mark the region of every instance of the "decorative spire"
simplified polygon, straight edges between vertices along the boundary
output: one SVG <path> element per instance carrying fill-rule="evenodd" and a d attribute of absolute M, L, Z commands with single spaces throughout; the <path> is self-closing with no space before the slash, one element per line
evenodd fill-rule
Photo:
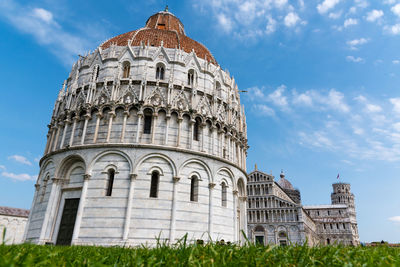
<path fill-rule="evenodd" d="M 283 169 L 281 169 L 280 177 L 283 179 L 285 178 L 285 175 Z"/>
<path fill-rule="evenodd" d="M 255 164 L 255 168 L 256 172 L 258 169 L 257 168 L 257 164 Z"/>
<path fill-rule="evenodd" d="M 164 11 L 166 12 L 169 12 L 169 9 L 167 4 Z"/>

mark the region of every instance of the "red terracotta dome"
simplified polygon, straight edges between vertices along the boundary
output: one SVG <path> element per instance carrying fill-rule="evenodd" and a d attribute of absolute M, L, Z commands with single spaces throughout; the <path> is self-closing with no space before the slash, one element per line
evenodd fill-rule
<path fill-rule="evenodd" d="M 188 53 L 194 51 L 198 57 L 206 60 L 216 65 L 218 64 L 215 59 L 207 48 L 199 42 L 193 40 L 185 35 L 184 27 L 180 20 L 171 13 L 167 10 L 156 13 L 148 19 L 144 28 L 125 33 L 112 38 L 103 43 L 100 47 L 103 49 L 109 48 L 112 44 L 119 46 L 127 46 L 129 41 L 131 41 L 131 46 L 139 46 L 142 42 L 146 45 L 155 46 L 161 46 L 161 42 L 163 42 L 163 46 L 167 48 L 179 48 Z"/>

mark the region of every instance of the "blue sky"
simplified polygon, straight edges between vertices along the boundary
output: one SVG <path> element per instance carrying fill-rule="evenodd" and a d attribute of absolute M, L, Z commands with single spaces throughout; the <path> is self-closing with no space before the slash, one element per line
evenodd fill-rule
<path fill-rule="evenodd" d="M 256 162 L 260 170 L 278 175 L 283 168 L 292 184 L 301 190 L 303 204 L 330 204 L 331 185 L 339 172 L 342 181 L 349 182 L 355 195 L 361 241 L 387 240 L 393 242 L 400 242 L 400 32 L 400 0 L 373 1 L 369 0 L 258 0 L 250 1 L 228 0 L 168 1 L 171 10 L 184 24 L 187 35 L 207 46 L 220 64 L 234 76 L 241 90 L 248 90 L 240 98 L 246 109 L 249 145 L 248 158 L 248 171 L 252 171 Z M 0 103 L 0 205 L 30 208 L 34 190 L 33 185 L 39 169 L 38 162 L 44 150 L 48 123 L 57 94 L 79 54 L 85 54 L 110 37 L 142 27 L 149 16 L 164 8 L 166 1 L 81 1 L 51 0 L 35 1 L 0 0 L 0 81 L 2 85 Z"/>

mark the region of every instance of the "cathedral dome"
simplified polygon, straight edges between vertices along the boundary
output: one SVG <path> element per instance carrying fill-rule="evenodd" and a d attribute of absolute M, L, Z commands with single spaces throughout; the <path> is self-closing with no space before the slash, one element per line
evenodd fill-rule
<path fill-rule="evenodd" d="M 146 45 L 158 47 L 162 46 L 166 48 L 177 48 L 189 53 L 193 51 L 195 52 L 197 57 L 204 59 L 216 65 L 218 65 L 214 57 L 206 47 L 200 43 L 186 36 L 182 22 L 178 18 L 168 11 L 168 7 L 166 10 L 157 13 L 149 17 L 144 28 L 128 32 L 114 37 L 106 41 L 99 46 L 103 49 L 109 48 L 111 45 L 122 46 L 126 46 L 130 45 L 133 46 Z"/>
<path fill-rule="evenodd" d="M 295 190 L 291 183 L 285 178 L 285 174 L 282 172 L 281 171 L 280 178 L 280 179 L 278 183 L 283 189 L 286 189 Z"/>

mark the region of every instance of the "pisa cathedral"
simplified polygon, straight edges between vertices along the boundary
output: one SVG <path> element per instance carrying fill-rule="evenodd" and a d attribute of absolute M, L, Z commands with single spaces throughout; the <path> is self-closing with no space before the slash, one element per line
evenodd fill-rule
<path fill-rule="evenodd" d="M 73 66 L 69 76 L 58 95 L 49 127 L 45 152 L 40 162 L 40 169 L 25 238 L 27 242 L 41 244 L 124 245 L 155 244 L 157 238 L 173 242 L 187 234 L 189 239 L 220 240 L 239 242 L 247 226 L 246 209 L 246 163 L 247 143 L 245 114 L 240 102 L 238 87 L 229 72 L 223 71 L 207 47 L 187 37 L 182 22 L 166 9 L 151 16 L 143 28 L 122 34 L 105 41 L 93 52 L 80 58 Z"/>
<path fill-rule="evenodd" d="M 259 171 L 256 166 L 255 170 L 248 175 L 247 191 L 248 197 L 247 205 L 248 219 L 248 235 L 250 239 L 259 244 L 269 244 L 286 245 L 295 243 L 302 244 L 306 241 L 310 246 L 319 245 L 332 245 L 336 244 L 349 245 L 360 245 L 355 209 L 354 196 L 350 190 L 350 184 L 344 183 L 334 183 L 331 198 L 331 205 L 302 206 L 300 191 L 294 188 L 290 182 L 286 179 L 283 171 L 280 175 L 280 179 L 277 183 L 273 176 Z"/>
<path fill-rule="evenodd" d="M 59 92 L 51 118 L 44 155 L 40 161 L 40 170 L 24 236 L 24 241 L 39 244 L 76 245 L 133 246 L 143 244 L 155 245 L 157 239 L 173 243 L 185 235 L 191 240 L 221 240 L 242 243 L 246 240 L 242 233 L 247 233 L 252 240 L 265 244 L 304 243 L 307 239 L 310 244 L 333 244 L 339 240 L 346 244 L 359 244 L 355 216 L 354 197 L 350 192 L 350 186 L 345 184 L 334 185 L 332 205 L 312 207 L 301 206 L 300 195 L 284 177 L 277 184 L 272 176 L 256 171 L 246 175 L 247 137 L 246 118 L 235 81 L 228 72 L 223 70 L 206 47 L 186 36 L 184 26 L 179 19 L 166 9 L 151 16 L 142 28 L 122 34 L 105 41 L 92 52 L 78 59 Z"/>

